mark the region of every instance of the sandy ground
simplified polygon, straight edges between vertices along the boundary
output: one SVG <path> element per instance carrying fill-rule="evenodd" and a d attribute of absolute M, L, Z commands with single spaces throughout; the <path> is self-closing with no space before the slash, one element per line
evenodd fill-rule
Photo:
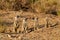
<path fill-rule="evenodd" d="M 51 27 L 50 26 L 47 28 L 45 25 L 44 27 L 41 27 L 40 28 L 38 27 L 38 29 L 35 30 L 27 33 L 19 33 L 19 34 L 14 33 L 14 34 L 11 34 L 11 33 L 7 34 L 6 33 L 0 33 L 0 40 L 60 40 L 60 19 L 59 19 L 60 17 L 54 17 L 52 16 L 52 18 L 49 19 L 51 24 L 55 24 L 58 21 L 58 25 L 55 25 L 53 27 Z M 3 11 L 0 11 L 0 15 L 3 15 L 3 13 L 5 14 L 4 16 L 0 16 L 0 18 L 4 19 L 4 18 L 7 18 L 5 20 L 10 19 L 7 22 L 11 23 L 10 22 L 14 22 L 14 19 L 13 18 L 17 15 L 15 13 L 17 13 L 20 14 L 21 17 L 23 17 L 24 16 L 25 18 L 29 18 L 30 19 L 30 18 L 37 17 L 40 19 L 38 20 L 39 25 L 41 24 L 42 25 L 42 24 L 46 24 L 45 22 L 46 22 L 45 18 L 47 15 L 44 16 L 44 14 L 41 14 L 40 16 L 39 14 L 36 14 L 36 16 L 32 16 L 35 15 L 35 14 L 28 12 L 21 13 L 21 12 L 13 12 L 12 10 L 10 13 L 8 12 L 6 16 L 6 11 L 4 12 Z M 27 21 L 28 22 L 28 28 L 32 28 L 34 25 L 33 25 L 33 20 L 29 20 Z M 9 27 L 10 30 L 12 26 L 10 27 L 8 26 L 7 28 Z M 13 13 L 13 15 L 11 13 Z M 20 19 L 18 20 L 19 21 Z M 24 13 L 26 13 L 24 14 Z M 48 16 L 48 17 L 50 17 Z M 51 20 L 53 20 L 51 21 Z M 29 14 L 28 14 L 29 13 Z M 28 16 L 27 15 L 28 15 Z M 29 16 L 30 15 L 30 16 Z M 39 15 L 39 16 L 38 15 Z M 12 19 L 13 19 L 13 20 Z M 22 20 L 22 19 L 21 19 Z M 11 20 L 12 20 L 12 21 Z M 44 20 L 45 20 L 45 21 Z M 31 23 L 30 22 L 31 22 Z M 30 24 L 29 23 L 30 23 Z M 20 29 L 21 29 L 21 28 Z"/>

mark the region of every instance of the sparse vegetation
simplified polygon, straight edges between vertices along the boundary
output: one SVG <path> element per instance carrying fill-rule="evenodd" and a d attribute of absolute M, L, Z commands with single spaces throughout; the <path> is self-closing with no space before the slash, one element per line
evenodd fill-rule
<path fill-rule="evenodd" d="M 60 2 L 57 2 L 60 0 L 0 0 L 0 34 L 3 33 L 14 34 L 12 36 L 11 36 L 13 40 L 13 36 L 15 38 L 17 38 L 17 39 L 18 40 L 19 37 L 20 39 L 20 37 L 22 34 L 21 40 L 32 40 L 30 39 L 35 40 L 46 40 L 44 39 L 51 40 L 55 40 L 54 37 L 55 35 L 56 37 L 56 38 L 60 36 L 59 32 L 60 28 L 59 25 L 60 27 Z M 19 35 L 14 35 L 15 34 L 17 34 Z M 44 37 L 45 35 L 46 37 L 47 38 Z M 60 39 L 60 38 L 59 38 L 56 40 Z M 19 34 L 21 33 L 21 35 Z M 56 36 L 58 35 L 59 35 L 59 36 Z M 8 37 L 10 38 L 10 36 Z"/>
<path fill-rule="evenodd" d="M 49 8 L 54 8 L 52 7 L 57 6 L 57 1 L 55 0 L 51 1 L 53 0 L 11 0 L 13 1 L 9 0 L 1 0 L 0 3 L 0 9 L 5 10 L 3 9 L 8 10 L 15 10 L 16 11 L 23 10 L 32 9 L 30 8 L 34 9 L 38 11 L 40 11 L 44 12 L 45 10 L 49 10 Z"/>

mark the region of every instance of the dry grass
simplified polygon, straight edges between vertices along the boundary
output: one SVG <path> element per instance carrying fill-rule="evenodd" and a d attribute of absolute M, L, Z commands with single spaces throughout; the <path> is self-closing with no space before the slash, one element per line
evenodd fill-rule
<path fill-rule="evenodd" d="M 29 33 L 26 34 L 26 35 L 22 35 L 22 39 L 21 40 L 60 40 L 60 34 L 59 34 L 60 31 L 59 31 L 60 29 L 59 29 L 60 27 L 59 26 L 60 26 L 60 23 L 59 22 L 60 22 L 60 19 L 59 18 L 60 18 L 60 2 L 59 2 L 60 0 L 0 0 L 0 33 L 3 32 L 6 29 L 6 31 L 5 32 L 8 32 L 8 33 L 16 33 L 16 32 L 19 33 L 19 31 L 23 30 L 21 28 L 22 28 L 22 21 L 23 21 L 23 18 L 27 18 L 27 21 L 26 22 L 27 22 L 27 26 L 28 28 L 32 28 L 32 30 L 35 25 L 34 24 L 35 21 L 34 21 L 34 17 L 38 17 L 38 20 L 36 24 L 39 24 L 39 26 L 41 25 L 43 25 L 44 27 L 38 27 L 37 25 L 36 27 L 38 27 L 38 29 L 34 31 L 32 31 Z M 46 16 L 48 17 L 49 20 L 49 22 L 52 26 L 53 24 L 57 23 L 58 19 L 59 19 L 58 25 L 57 26 L 54 25 L 54 27 L 50 27 L 50 24 L 48 28 L 47 27 L 45 27 L 46 26 L 46 20 L 45 20 Z M 20 18 L 18 18 L 18 22 L 17 23 L 19 27 L 16 27 L 16 30 L 15 30 L 14 24 L 13 24 L 14 23 L 14 18 L 16 15 L 20 16 Z M 53 10 L 56 11 L 59 16 L 58 18 L 58 17 L 51 14 L 53 12 L 51 10 Z M 20 10 L 22 10 L 22 14 Z M 46 13 L 48 13 L 47 15 Z M 10 23 L 12 23 L 11 25 Z M 19 38 L 19 37 L 16 37 Z M 32 12 L 32 11 L 34 11 Z M 12 30 L 14 30 L 12 31 Z M 7 37 L 6 38 L 7 39 Z M 4 39 L 2 38 L 4 40 Z M 26 38 L 24 39 L 24 38 Z M 15 14 L 16 13 L 16 14 Z M 34 16 L 35 15 L 35 16 Z M 49 18 L 50 18 L 50 19 Z M 45 25 L 45 26 L 44 25 Z M 27 31 L 28 31 L 28 30 Z M 30 31 L 30 30 L 29 30 Z M 5 34 L 6 35 L 6 34 Z M 19 34 L 20 35 L 20 34 Z M 18 39 L 17 40 L 18 40 Z"/>

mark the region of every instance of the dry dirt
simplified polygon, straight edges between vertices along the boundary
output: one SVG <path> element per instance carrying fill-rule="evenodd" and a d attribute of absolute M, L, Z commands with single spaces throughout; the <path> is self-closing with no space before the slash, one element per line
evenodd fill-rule
<path fill-rule="evenodd" d="M 60 16 L 55 16 L 51 14 L 35 13 L 29 12 L 18 11 L 20 12 L 14 11 L 0 11 L 0 18 L 3 22 L 4 24 L 3 25 L 4 27 L 2 28 L 6 28 L 0 32 L 0 40 L 60 40 Z M 23 21 L 25 17 L 26 19 L 25 20 L 26 24 L 23 24 Z M 15 17 L 17 17 L 17 22 L 15 21 Z M 13 23 L 16 22 L 16 25 Z M 35 21 L 36 16 L 37 18 Z M 25 27 L 26 29 L 27 30 L 24 29 Z M 23 29 L 22 27 L 23 25 Z M 48 22 L 48 23 L 47 24 L 47 22 Z"/>

